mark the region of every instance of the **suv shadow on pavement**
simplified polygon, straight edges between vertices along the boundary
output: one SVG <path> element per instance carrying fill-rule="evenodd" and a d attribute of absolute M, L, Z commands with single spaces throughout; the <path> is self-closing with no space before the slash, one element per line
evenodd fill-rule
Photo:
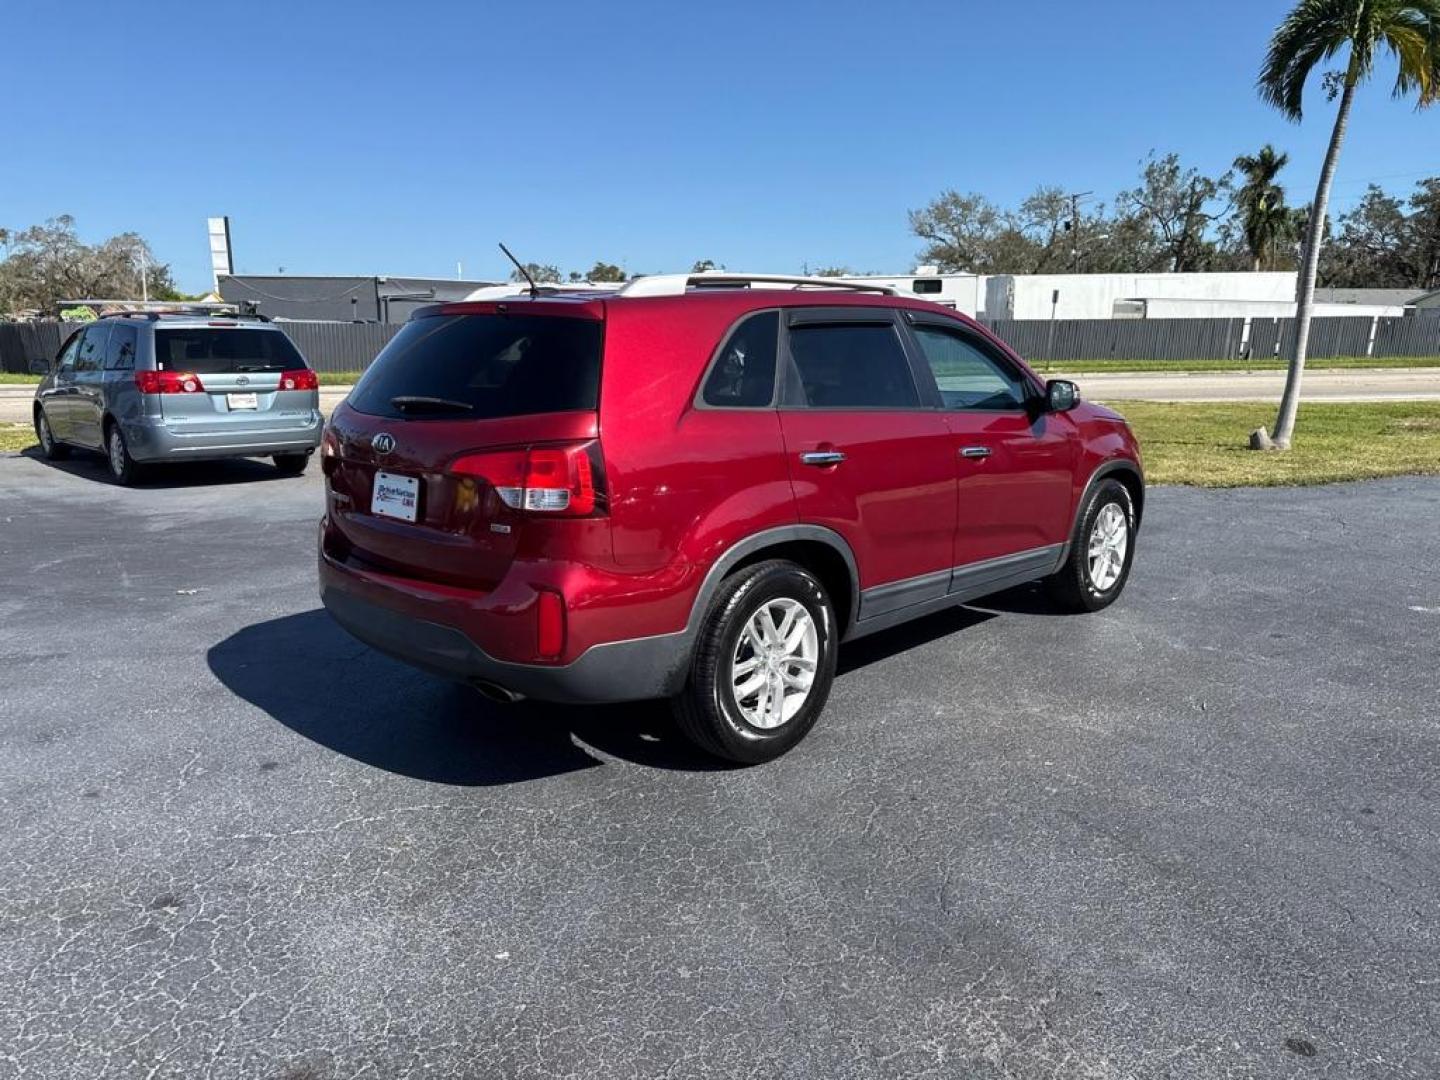
<path fill-rule="evenodd" d="M 143 489 L 178 489 L 290 479 L 297 479 L 292 475 L 285 475 L 267 459 L 234 459 L 169 463 L 149 467 L 134 486 Z M 106 458 L 101 453 L 76 449 L 64 460 L 48 460 L 37 445 L 21 450 L 21 455 L 45 466 L 71 476 L 114 486 Z"/>
<path fill-rule="evenodd" d="M 468 687 L 437 679 L 376 652 L 348 636 L 322 608 L 249 625 L 207 650 L 207 665 L 224 686 L 299 735 L 364 764 L 424 781 L 461 786 L 486 786 L 535 780 L 604 764 L 586 747 L 645 767 L 699 772 L 724 771 L 734 767 L 694 748 L 677 728 L 664 700 L 605 705 L 569 706 L 527 701 L 508 706 L 495 704 Z M 957 607 L 842 647 L 838 661 L 841 676 L 992 618 L 993 614 Z"/>
<path fill-rule="evenodd" d="M 690 746 L 673 726 L 664 701 L 599 706 L 562 706 L 530 701 L 509 705 L 495 704 L 466 686 L 438 679 L 393 660 L 352 639 L 322 608 L 247 626 L 208 650 L 207 661 L 213 673 L 227 688 L 300 735 L 364 764 L 421 780 L 460 786 L 484 786 L 521 782 L 575 771 L 604 763 L 575 740 L 604 753 L 654 768 L 709 771 L 725 767 Z"/>

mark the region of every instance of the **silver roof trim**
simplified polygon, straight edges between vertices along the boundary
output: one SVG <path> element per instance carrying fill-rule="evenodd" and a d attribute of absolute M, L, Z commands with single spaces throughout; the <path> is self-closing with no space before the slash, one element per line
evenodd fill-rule
<path fill-rule="evenodd" d="M 895 295 L 898 290 L 888 285 L 865 284 L 828 278 L 786 275 L 721 272 L 702 272 L 704 273 L 652 275 L 633 279 L 618 290 L 617 295 L 623 297 L 648 297 L 684 295 L 691 288 L 710 286 L 777 286 L 795 289 L 808 288 Z"/>

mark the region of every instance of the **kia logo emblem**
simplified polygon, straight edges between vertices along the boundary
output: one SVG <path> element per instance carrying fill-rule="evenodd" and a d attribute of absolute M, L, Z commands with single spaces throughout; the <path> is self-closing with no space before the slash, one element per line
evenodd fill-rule
<path fill-rule="evenodd" d="M 372 449 L 378 454 L 388 454 L 394 450 L 396 443 L 394 437 L 388 433 L 379 433 L 372 440 Z"/>

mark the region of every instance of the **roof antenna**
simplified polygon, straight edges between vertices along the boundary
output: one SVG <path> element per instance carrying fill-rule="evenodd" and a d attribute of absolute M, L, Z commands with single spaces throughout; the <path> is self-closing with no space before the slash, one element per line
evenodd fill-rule
<path fill-rule="evenodd" d="M 529 273 L 503 242 L 499 242 L 499 247 L 515 266 L 522 276 L 528 282 L 530 295 L 534 298 L 538 298 L 539 294 L 538 286 Z"/>

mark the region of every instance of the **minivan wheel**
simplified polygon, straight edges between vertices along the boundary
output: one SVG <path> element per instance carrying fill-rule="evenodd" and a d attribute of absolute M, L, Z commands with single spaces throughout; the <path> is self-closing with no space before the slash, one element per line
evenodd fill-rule
<path fill-rule="evenodd" d="M 296 454 L 279 454 L 273 455 L 273 463 L 279 471 L 287 475 L 298 475 L 304 472 L 308 464 L 310 455 L 303 453 Z"/>
<path fill-rule="evenodd" d="M 119 424 L 113 422 L 106 428 L 106 454 L 111 475 L 115 482 L 123 486 L 129 486 L 137 482 L 141 473 L 141 466 L 131 457 Z"/>
<path fill-rule="evenodd" d="M 1135 517 L 1132 497 L 1124 484 L 1114 480 L 1104 480 L 1096 487 L 1079 515 L 1066 563 L 1046 582 L 1052 597 L 1060 608 L 1076 612 L 1095 612 L 1111 604 L 1124 589 L 1134 557 Z"/>
<path fill-rule="evenodd" d="M 69 457 L 69 447 L 55 439 L 43 409 L 37 408 L 35 414 L 35 427 L 37 436 L 42 452 L 47 460 L 55 461 Z"/>
<path fill-rule="evenodd" d="M 786 560 L 769 560 L 742 569 L 723 581 L 702 622 L 685 688 L 672 702 L 682 732 L 704 751 L 736 763 L 755 764 L 775 759 L 799 742 L 816 722 L 831 689 L 835 671 L 837 636 L 833 606 L 821 583 L 804 568 Z"/>

